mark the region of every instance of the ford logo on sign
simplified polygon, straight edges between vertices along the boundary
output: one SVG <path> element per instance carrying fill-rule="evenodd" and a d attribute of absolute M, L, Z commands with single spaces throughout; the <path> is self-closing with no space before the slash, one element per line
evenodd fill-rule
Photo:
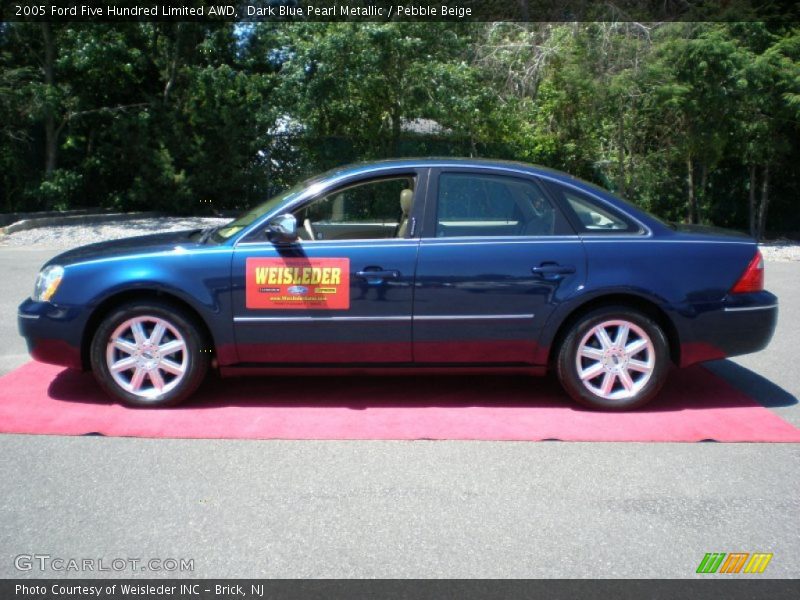
<path fill-rule="evenodd" d="M 300 296 L 308 294 L 308 288 L 300 285 L 295 285 L 297 286 L 292 286 L 287 289 L 287 293 L 291 295 L 298 295 Z"/>

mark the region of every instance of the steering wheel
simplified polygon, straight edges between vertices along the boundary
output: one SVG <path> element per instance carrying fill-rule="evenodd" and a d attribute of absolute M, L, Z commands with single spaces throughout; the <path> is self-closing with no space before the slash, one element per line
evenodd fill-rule
<path fill-rule="evenodd" d="M 311 241 L 315 241 L 317 239 L 310 220 L 309 218 L 305 218 L 303 223 L 303 227 L 309 236 Z"/>

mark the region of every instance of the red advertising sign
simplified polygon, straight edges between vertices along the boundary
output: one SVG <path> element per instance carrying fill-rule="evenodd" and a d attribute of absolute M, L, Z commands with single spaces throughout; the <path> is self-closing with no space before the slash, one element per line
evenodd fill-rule
<path fill-rule="evenodd" d="M 246 308 L 254 309 L 349 309 L 350 301 L 350 271 L 349 258 L 249 258 L 246 261 Z"/>

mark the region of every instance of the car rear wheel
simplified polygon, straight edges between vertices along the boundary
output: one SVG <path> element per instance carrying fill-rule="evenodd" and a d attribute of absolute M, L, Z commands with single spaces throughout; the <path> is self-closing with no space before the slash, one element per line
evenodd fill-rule
<path fill-rule="evenodd" d="M 628 410 L 641 407 L 653 399 L 663 386 L 670 367 L 668 344 L 663 331 L 657 323 L 639 311 L 624 307 L 604 307 L 585 314 L 571 327 L 559 350 L 557 365 L 558 376 L 563 386 L 573 399 L 586 407 L 608 410 Z"/>
<path fill-rule="evenodd" d="M 97 330 L 92 342 L 90 354 L 92 368 L 96 378 L 105 391 L 127 405 L 141 407 L 157 407 L 174 405 L 183 401 L 195 391 L 207 374 L 211 354 L 205 351 L 201 330 L 185 312 L 167 303 L 150 301 L 128 303 L 117 308 L 104 318 Z"/>

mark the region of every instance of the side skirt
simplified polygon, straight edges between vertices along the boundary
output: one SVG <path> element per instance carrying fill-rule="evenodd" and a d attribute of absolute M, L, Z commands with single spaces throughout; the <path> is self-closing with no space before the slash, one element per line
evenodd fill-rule
<path fill-rule="evenodd" d="M 531 375 L 538 376 L 546 374 L 547 368 L 543 366 L 515 365 L 432 364 L 423 366 L 410 364 L 355 364 L 351 365 L 333 364 L 321 364 L 310 366 L 306 364 L 282 364 L 278 365 L 262 364 L 237 364 L 239 365 L 219 367 L 221 377 L 257 376 L 264 375 L 292 376 L 296 375 L 313 376 L 398 375 L 438 375 L 483 374 Z"/>

